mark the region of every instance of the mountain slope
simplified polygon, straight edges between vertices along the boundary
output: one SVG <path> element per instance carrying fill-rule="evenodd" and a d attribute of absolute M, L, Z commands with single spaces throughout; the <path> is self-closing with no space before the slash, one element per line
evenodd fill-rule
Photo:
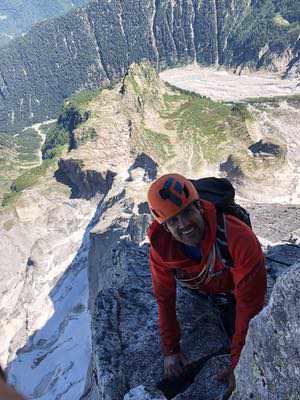
<path fill-rule="evenodd" d="M 7 180 L 2 190 L 11 187 L 3 197 L 2 205 L 8 206 L 25 190 L 35 184 L 44 174 L 48 168 L 55 168 L 58 159 L 61 172 L 68 171 L 69 176 L 67 184 L 74 185 L 73 194 L 85 191 L 85 198 L 91 198 L 95 193 L 93 187 L 98 174 L 108 181 L 123 170 L 123 161 L 129 164 L 133 157 L 143 152 L 158 164 L 160 173 L 172 170 L 191 176 L 220 175 L 227 176 L 237 184 L 239 194 L 249 199 L 263 201 L 277 201 L 297 203 L 300 197 L 299 174 L 299 145 L 297 141 L 297 127 L 300 121 L 299 104 L 299 96 L 256 99 L 240 102 L 217 102 L 203 96 L 175 88 L 162 82 L 150 63 L 144 63 L 140 65 L 133 64 L 121 82 L 112 89 L 104 89 L 100 91 L 85 91 L 69 99 L 65 102 L 57 124 L 46 131 L 46 140 L 43 149 L 43 162 L 41 166 L 19 172 L 16 177 L 9 175 L 4 169 L 3 174 Z M 227 79 L 225 74 L 216 73 L 218 80 L 215 87 L 216 92 L 223 82 L 219 78 Z M 79 171 L 85 171 L 80 179 L 75 177 Z M 99 162 L 95 165 L 95 153 Z M 238 85 L 241 81 L 236 76 Z M 206 79 L 207 85 L 209 81 L 208 75 Z"/>
<path fill-rule="evenodd" d="M 61 103 L 66 97 L 83 88 L 93 88 L 110 84 L 121 78 L 131 63 L 146 59 L 159 68 L 189 63 L 193 61 L 209 64 L 226 64 L 237 68 L 266 66 L 284 73 L 299 55 L 299 22 L 297 12 L 289 23 L 287 19 L 291 14 L 292 3 L 267 0 L 251 3 L 247 0 L 231 0 L 224 2 L 213 0 L 175 0 L 105 1 L 95 0 L 88 7 L 71 12 L 66 16 L 39 23 L 25 36 L 16 40 L 7 48 L 0 50 L 0 130 L 4 132 L 15 131 L 36 122 L 56 116 Z"/>
<path fill-rule="evenodd" d="M 8 43 L 12 38 L 28 31 L 33 24 L 50 17 L 54 17 L 65 13 L 74 7 L 78 7 L 86 4 L 89 0 L 54 0 L 50 1 L 44 0 L 2 0 L 0 6 L 0 46 Z"/>

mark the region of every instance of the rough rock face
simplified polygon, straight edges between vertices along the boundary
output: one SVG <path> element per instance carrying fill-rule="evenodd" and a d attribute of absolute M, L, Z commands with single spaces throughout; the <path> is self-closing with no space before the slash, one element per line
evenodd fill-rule
<path fill-rule="evenodd" d="M 101 173 L 94 170 L 84 170 L 84 165 L 81 160 L 67 159 L 69 160 L 60 159 L 58 164 L 59 168 L 55 173 L 57 180 L 69 186 L 72 190 L 71 195 L 72 198 L 81 198 L 90 199 L 95 196 L 96 193 L 104 194 L 108 192 L 112 184 L 115 173 L 109 170 Z"/>
<path fill-rule="evenodd" d="M 286 273 L 281 276 L 275 284 L 269 305 L 251 322 L 246 343 L 241 356 L 239 364 L 236 370 L 237 389 L 231 400 L 265 399 L 272 400 L 298 399 L 300 395 L 300 339 L 299 334 L 300 316 L 299 312 L 300 308 L 300 264 L 298 263 Z"/>
<path fill-rule="evenodd" d="M 100 220 L 90 233 L 91 241 L 89 256 L 90 306 L 92 314 L 93 345 L 92 356 L 85 392 L 81 399 L 121 399 L 130 389 L 142 384 L 148 385 L 149 389 L 140 388 L 128 393 L 127 398 L 137 395 L 152 398 L 157 391 L 156 384 L 163 375 L 161 352 L 156 324 L 157 316 L 156 302 L 152 294 L 151 279 L 148 262 L 149 247 L 144 241 L 147 228 L 151 219 L 149 214 L 140 214 L 137 200 L 132 194 L 136 186 L 145 193 L 149 182 L 144 169 L 131 167 L 131 180 L 116 177 L 111 190 L 100 208 Z M 220 324 L 219 316 L 207 297 L 196 296 L 182 289 L 178 291 L 178 302 L 180 310 L 180 318 L 187 327 L 186 336 L 190 335 L 184 350 L 190 358 L 197 359 L 210 354 L 215 351 L 228 347 L 228 340 Z M 218 371 L 223 365 L 229 362 L 229 356 L 223 356 L 212 365 L 212 369 L 204 368 L 200 384 L 185 394 L 180 395 L 179 399 L 189 399 L 192 393 L 200 395 L 212 399 L 224 386 L 210 380 L 211 373 Z M 160 394 L 160 398 L 165 398 Z"/>
<path fill-rule="evenodd" d="M 290 64 L 286 73 L 285 77 L 287 78 L 291 78 L 298 77 L 300 72 L 300 59 L 299 57 L 295 59 L 290 63 Z"/>
<path fill-rule="evenodd" d="M 225 162 L 221 163 L 220 166 L 220 171 L 226 174 L 229 180 L 233 182 L 237 183 L 241 182 L 244 176 L 243 172 L 241 168 L 235 161 L 232 155 L 230 155 Z"/>
<path fill-rule="evenodd" d="M 23 276 L 12 275 L 7 291 L 2 297 L 2 329 L 1 338 L 6 338 L 2 360 L 9 360 L 9 381 L 28 396 L 45 400 L 56 398 L 73 399 L 82 394 L 82 399 L 120 399 L 124 398 L 157 399 L 167 398 L 157 389 L 156 383 L 162 378 L 163 364 L 157 327 L 157 308 L 152 292 L 148 260 L 149 248 L 145 240 L 145 233 L 150 220 L 145 203 L 145 196 L 149 181 L 155 177 L 156 166 L 146 155 L 141 155 L 128 167 L 128 172 L 117 174 L 109 191 L 98 202 L 67 198 L 69 193 L 60 193 L 61 185 L 31 189 L 17 206 L 16 211 L 21 221 L 18 226 L 5 232 L 4 252 L 6 248 L 5 243 L 13 242 L 12 238 L 18 238 L 23 264 L 16 263 L 16 271 Z M 220 323 L 219 314 L 209 298 L 197 296 L 178 287 L 178 313 L 183 329 L 183 349 L 190 360 L 198 360 L 228 346 L 228 339 Z M 226 386 L 216 381 L 213 376 L 229 363 L 229 356 L 225 354 L 209 358 L 203 365 L 191 386 L 175 398 L 182 400 L 198 399 L 213 400 L 224 392 Z M 270 207 L 264 210 L 262 205 L 257 214 L 254 206 L 252 212 L 255 225 L 261 223 L 259 234 L 275 241 L 288 235 L 287 226 L 291 226 L 291 220 L 284 221 L 284 209 Z M 285 245 L 267 250 L 272 260 L 268 266 L 270 291 L 287 266 L 278 264 L 280 260 L 292 264 L 299 256 L 298 246 Z M 296 232 L 297 208 L 292 206 L 288 210 L 289 218 L 296 224 L 290 229 Z M 29 380 L 23 381 L 24 371 L 29 366 Z M 277 228 L 270 232 L 266 227 L 272 223 Z M 25 234 L 29 229 L 33 230 L 30 236 Z M 12 292 L 16 301 L 11 302 Z M 14 287 L 17 278 L 19 283 Z"/>
<path fill-rule="evenodd" d="M 1 215 L 0 228 L 1 290 L 1 327 L 0 331 L 1 345 L 1 365 L 7 368 L 9 379 L 20 391 L 30 398 L 48 399 L 73 397 L 84 388 L 86 371 L 89 363 L 90 334 L 89 325 L 87 270 L 89 225 L 94 215 L 96 207 L 95 199 L 91 202 L 81 199 L 69 199 L 69 192 L 64 185 L 53 182 L 49 188 L 49 176 L 39 185 L 26 192 L 16 206 L 15 211 Z M 79 335 L 82 326 L 86 326 L 84 338 Z M 80 365 L 76 362 L 77 356 L 80 361 Z"/>
<path fill-rule="evenodd" d="M 91 232 L 91 244 L 89 256 L 90 306 L 92 314 L 92 357 L 85 392 L 81 399 L 140 399 L 145 400 L 166 399 L 162 392 L 158 391 L 157 384 L 162 379 L 163 369 L 163 361 L 160 349 L 157 324 L 157 308 L 152 293 L 148 259 L 149 247 L 143 240 L 149 215 L 138 213 L 139 208 L 133 197 L 129 196 L 131 186 L 143 181 L 146 188 L 147 182 L 143 169 L 131 169 L 135 174 L 135 181 L 115 180 L 112 189 L 101 206 L 101 215 L 98 223 Z M 220 316 L 209 298 L 199 296 L 179 287 L 178 292 L 178 312 L 183 334 L 183 350 L 190 360 L 198 360 L 228 346 L 228 339 L 220 322 Z M 191 386 L 175 398 L 181 400 L 194 399 L 213 400 L 224 393 L 226 386 L 216 381 L 213 376 L 229 363 L 229 355 L 212 356 L 202 367 Z M 269 248 L 267 255 L 273 259 L 268 261 L 269 281 L 269 292 L 282 280 L 281 276 L 300 256 L 300 247 L 287 244 Z M 274 220 L 271 211 L 264 213 L 266 219 Z M 287 325 L 288 332 L 292 333 L 291 325 Z M 271 234 L 270 239 L 276 240 L 276 236 Z M 294 339 L 287 337 L 287 343 Z M 291 369 L 291 376 L 297 377 Z M 292 328 L 296 330 L 296 320 Z M 268 400 L 268 396 L 260 398 Z"/>
<path fill-rule="evenodd" d="M 267 19 L 258 3 L 252 3 L 248 0 L 229 0 L 225 1 L 203 0 L 144 0 L 106 1 L 98 0 L 90 3 L 87 8 L 73 11 L 66 16 L 39 23 L 27 34 L 0 51 L 0 130 L 5 132 L 12 131 L 55 116 L 63 100 L 78 90 L 108 85 L 124 75 L 130 64 L 146 59 L 159 68 L 197 61 L 210 64 L 245 65 L 256 67 L 272 64 L 272 54 L 281 55 L 286 49 L 290 49 L 290 58 L 285 62 L 290 65 L 299 52 L 294 45 L 297 38 L 279 26 L 274 31 L 275 38 L 280 34 L 283 38 L 283 43 L 274 43 L 272 48 L 268 48 L 268 56 L 266 60 L 261 61 L 261 51 L 266 45 L 264 30 L 252 48 L 253 35 L 252 26 L 260 23 L 254 20 L 257 12 L 262 13 L 258 18 Z M 278 5 L 275 11 L 280 13 L 282 6 Z M 272 21 L 267 21 L 273 28 Z"/>
<path fill-rule="evenodd" d="M 281 152 L 280 146 L 272 143 L 270 142 L 265 142 L 261 140 L 249 147 L 249 149 L 253 154 L 255 156 L 259 155 L 270 156 L 270 157 L 274 156 L 278 156 Z"/>

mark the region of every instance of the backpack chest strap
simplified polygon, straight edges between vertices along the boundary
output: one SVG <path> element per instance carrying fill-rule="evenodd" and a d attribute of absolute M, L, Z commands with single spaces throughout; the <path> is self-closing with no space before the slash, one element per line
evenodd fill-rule
<path fill-rule="evenodd" d="M 228 268 L 232 268 L 234 264 L 233 260 L 229 251 L 227 240 L 227 233 L 226 218 L 224 214 L 220 212 L 217 216 L 217 222 L 216 243 L 216 251 L 219 258 L 224 265 L 224 266 Z"/>

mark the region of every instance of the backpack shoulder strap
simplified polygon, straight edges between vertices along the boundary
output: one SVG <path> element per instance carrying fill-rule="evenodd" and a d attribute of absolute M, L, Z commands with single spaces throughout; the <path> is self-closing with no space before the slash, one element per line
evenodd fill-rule
<path fill-rule="evenodd" d="M 217 222 L 216 243 L 216 249 L 219 256 L 223 264 L 228 268 L 232 268 L 234 264 L 232 257 L 229 251 L 227 240 L 227 236 L 226 221 L 225 215 L 222 213 L 218 213 L 217 216 Z"/>

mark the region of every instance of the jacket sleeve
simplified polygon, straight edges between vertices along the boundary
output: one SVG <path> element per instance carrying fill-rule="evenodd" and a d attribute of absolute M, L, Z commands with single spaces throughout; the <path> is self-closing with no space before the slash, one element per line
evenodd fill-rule
<path fill-rule="evenodd" d="M 151 246 L 150 253 L 150 265 L 152 277 L 153 292 L 156 298 L 158 306 L 158 312 L 159 326 L 162 345 L 164 355 L 171 355 L 180 352 L 180 327 L 176 315 L 176 280 L 171 271 L 164 267 L 159 257 L 153 248 Z"/>
<path fill-rule="evenodd" d="M 256 237 L 252 231 L 247 228 L 238 235 L 230 246 L 228 242 L 230 248 L 232 257 L 234 261 L 234 265 L 232 272 L 234 287 L 234 293 L 236 301 L 236 309 L 235 332 L 232 340 L 231 351 L 231 365 L 234 369 L 238 362 L 242 348 L 244 346 L 250 320 L 261 311 L 264 305 L 265 296 L 267 284 L 265 262 L 263 253 Z"/>

